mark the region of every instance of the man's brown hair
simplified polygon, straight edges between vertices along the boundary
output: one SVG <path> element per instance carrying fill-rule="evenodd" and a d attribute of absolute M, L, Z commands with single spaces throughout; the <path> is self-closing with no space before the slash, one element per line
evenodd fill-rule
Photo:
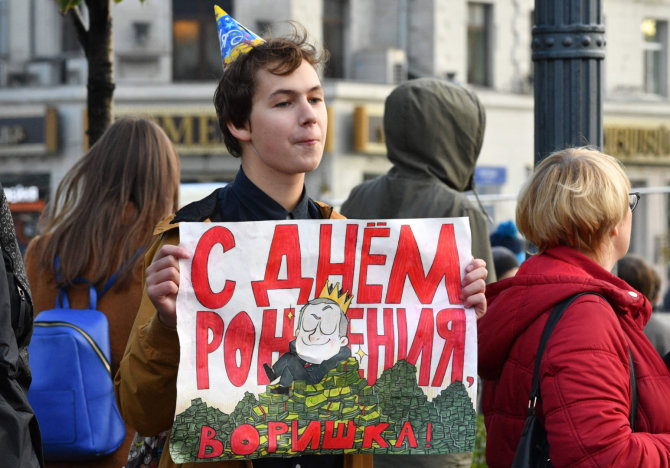
<path fill-rule="evenodd" d="M 307 35 L 305 29 L 293 24 L 293 33 L 286 37 L 269 38 L 262 43 L 253 46 L 250 51 L 237 57 L 234 61 L 227 66 L 220 79 L 214 95 L 214 103 L 217 114 L 219 126 L 224 136 L 224 142 L 228 150 L 233 156 L 238 157 L 242 156 L 242 148 L 240 142 L 232 135 L 227 126 L 228 122 L 239 128 L 243 127 L 249 120 L 253 99 L 256 89 L 256 74 L 258 70 L 263 69 L 273 74 L 281 76 L 291 74 L 305 61 L 316 68 L 327 61 L 327 52 L 319 50 L 307 41 Z"/>

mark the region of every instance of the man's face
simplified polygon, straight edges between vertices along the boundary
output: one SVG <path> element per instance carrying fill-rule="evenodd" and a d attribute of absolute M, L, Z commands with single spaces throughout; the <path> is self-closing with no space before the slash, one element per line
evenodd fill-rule
<path fill-rule="evenodd" d="M 334 303 L 320 303 L 318 304 L 308 304 L 302 314 L 302 319 L 296 334 L 296 349 L 298 356 L 310 363 L 318 364 L 334 356 L 339 352 L 341 347 L 348 345 L 348 337 L 339 337 L 339 328 L 341 311 L 338 305 Z"/>
<path fill-rule="evenodd" d="M 256 74 L 256 89 L 252 103 L 252 108 L 249 120 L 245 128 L 246 132 L 241 140 L 250 143 L 250 147 L 244 148 L 242 164 L 246 172 L 257 180 L 261 178 L 281 182 L 289 177 L 300 176 L 315 169 L 320 162 L 323 153 L 327 124 L 327 115 L 323 91 L 318 75 L 312 65 L 305 61 L 292 74 L 281 76 L 272 74 L 264 69 L 258 70 Z"/>

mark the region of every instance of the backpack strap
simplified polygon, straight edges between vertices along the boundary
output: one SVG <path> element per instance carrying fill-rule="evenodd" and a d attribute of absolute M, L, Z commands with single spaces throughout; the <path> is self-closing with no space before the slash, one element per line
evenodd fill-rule
<path fill-rule="evenodd" d="M 637 410 L 638 400 L 635 369 L 633 360 L 632 353 L 629 346 L 628 351 L 630 363 L 630 370 L 631 392 L 631 411 L 629 417 L 630 424 L 632 432 L 635 432 L 635 423 Z"/>
<path fill-rule="evenodd" d="M 103 286 L 98 290 L 85 278 L 78 277 L 73 280 L 73 284 L 89 284 L 89 309 L 97 310 L 97 302 L 105 293 L 109 291 L 116 281 L 120 272 L 134 262 L 146 249 L 142 247 L 135 252 L 132 257 L 127 260 L 119 269 L 114 272 Z M 70 308 L 69 299 L 65 288 L 60 288 L 56 298 L 56 307 L 63 308 Z M 60 282 L 59 259 L 58 255 L 55 255 L 54 264 L 57 282 Z"/>

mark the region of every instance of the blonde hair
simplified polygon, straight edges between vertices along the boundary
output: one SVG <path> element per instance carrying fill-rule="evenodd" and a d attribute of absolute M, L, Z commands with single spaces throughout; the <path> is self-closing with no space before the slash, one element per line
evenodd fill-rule
<path fill-rule="evenodd" d="M 122 286 L 131 280 L 134 268 L 142 259 L 142 255 L 135 255 L 139 248 L 148 246 L 152 238 L 154 226 L 178 207 L 179 173 L 179 158 L 171 142 L 163 130 L 153 122 L 144 118 L 126 117 L 116 121 L 63 178 L 49 207 L 44 234 L 36 242 L 43 245 L 42 266 L 47 271 L 54 271 L 54 256 L 59 255 L 58 282 L 61 287 L 71 286 L 76 277 L 84 277 L 98 287 L 102 286 L 113 272 L 122 268 L 117 281 Z"/>
<path fill-rule="evenodd" d="M 622 221 L 628 209 L 630 183 L 620 162 L 613 157 L 591 148 L 565 148 L 550 155 L 537 166 L 532 176 L 520 193 L 516 210 L 516 220 L 519 231 L 541 252 L 560 245 L 567 245 L 585 253 L 596 254 L 609 232 Z"/>

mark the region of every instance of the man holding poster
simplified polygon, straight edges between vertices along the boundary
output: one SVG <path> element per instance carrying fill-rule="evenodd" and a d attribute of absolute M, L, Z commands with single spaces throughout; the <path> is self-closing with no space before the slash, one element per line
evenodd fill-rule
<path fill-rule="evenodd" d="M 233 247 L 244 240 L 253 241 L 257 231 L 253 227 L 241 236 L 230 230 L 231 224 L 249 225 L 237 222 L 272 220 L 270 233 L 285 236 L 276 246 L 291 246 L 296 228 L 275 229 L 292 220 L 305 220 L 296 225 L 322 233 L 321 223 L 342 217 L 327 206 L 309 199 L 304 190 L 304 175 L 317 167 L 322 157 L 327 119 L 322 89 L 316 69 L 321 61 L 318 52 L 301 37 L 260 40 L 219 9 L 217 13 L 225 67 L 215 95 L 215 105 L 228 150 L 241 160 L 241 167 L 234 182 L 218 190 L 205 199 L 187 206 L 155 228 L 159 238 L 147 254 L 146 290 L 115 382 L 119 407 L 124 419 L 142 435 L 155 435 L 172 427 L 177 411 L 177 373 L 181 377 L 180 356 L 196 356 L 195 375 L 190 384 L 199 387 L 218 385 L 217 372 L 212 372 L 212 383 L 202 380 L 210 377 L 206 364 L 215 353 L 208 354 L 208 349 L 218 348 L 217 339 L 230 343 L 234 352 L 224 359 L 224 365 L 240 367 L 258 354 L 261 344 L 270 346 L 273 340 L 254 333 L 256 317 L 249 322 L 252 304 L 244 301 L 248 314 L 220 315 L 217 311 L 223 307 L 221 298 L 229 294 L 234 298 L 235 284 L 210 278 L 210 256 L 226 255 L 221 275 L 246 273 L 251 251 Z M 242 461 L 256 456 L 215 457 L 219 447 L 228 451 L 230 442 L 223 443 L 203 425 L 195 436 L 197 460 L 216 460 L 212 466 L 241 467 L 372 467 L 370 455 L 344 455 L 342 450 L 317 450 L 321 455 L 296 456 L 302 451 L 285 452 L 284 458 L 258 458 Z M 177 332 L 177 296 L 182 274 L 188 274 L 200 307 L 195 310 L 179 310 L 180 325 L 195 321 L 202 353 L 188 351 Z M 485 313 L 484 282 L 487 272 L 481 259 L 458 265 L 459 271 L 464 271 L 461 307 L 474 307 L 478 315 Z M 275 322 L 290 336 L 293 306 L 307 304 L 316 289 L 311 278 L 307 278 L 296 303 L 284 303 L 286 322 Z M 210 248 L 186 248 L 180 245 L 181 230 L 190 227 L 201 229 L 202 221 L 227 222 L 226 227 L 217 224 L 213 229 L 192 234 L 189 238 L 211 243 Z M 268 262 L 276 281 L 296 264 L 285 265 L 281 259 L 301 250 L 291 248 L 277 252 L 278 262 Z M 177 453 L 194 438 L 189 436 L 186 441 L 169 441 L 161 459 L 160 467 L 176 467 L 169 453 Z M 294 395 L 264 393 L 275 409 L 282 409 L 289 398 L 295 398 L 296 385 L 306 388 L 304 379 L 292 382 Z M 257 369 L 248 373 L 259 392 L 269 386 L 262 364 L 269 361 L 256 359 Z M 257 292 L 259 301 L 275 304 L 274 293 L 261 276 Z M 248 425 L 242 423 L 237 454 L 242 454 L 250 444 Z M 331 227 L 338 233 L 333 239 L 348 240 L 345 224 Z M 235 388 L 247 378 L 243 372 L 232 372 Z M 233 346 L 253 337 L 253 347 Z M 188 272 L 180 270 L 180 261 L 192 265 Z M 263 317 L 273 318 L 268 308 L 262 305 Z M 278 423 L 264 430 L 281 431 L 282 426 Z M 348 359 L 336 365 L 345 368 L 350 364 Z M 262 413 L 266 407 L 260 403 L 255 409 Z M 279 357 L 266 349 L 273 362 Z M 236 40 L 235 30 L 244 40 Z"/>

